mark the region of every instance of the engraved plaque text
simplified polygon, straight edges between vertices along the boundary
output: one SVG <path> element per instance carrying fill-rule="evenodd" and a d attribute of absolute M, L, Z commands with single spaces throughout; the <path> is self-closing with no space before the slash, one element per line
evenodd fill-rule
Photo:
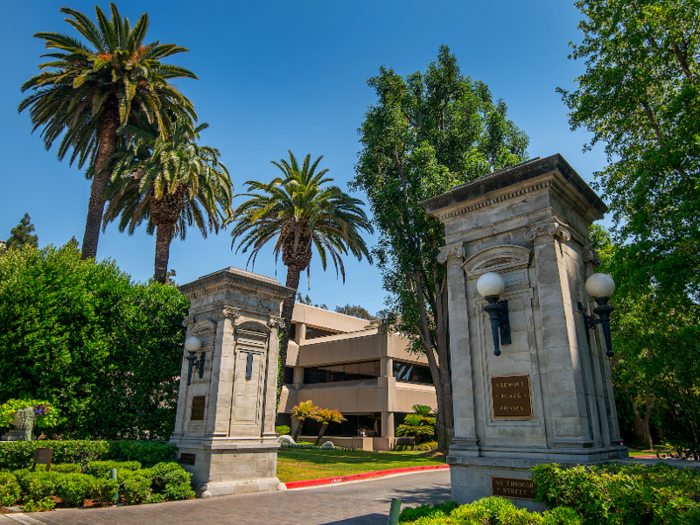
<path fill-rule="evenodd" d="M 530 390 L 529 375 L 520 375 L 518 376 L 513 376 L 491 377 L 491 383 L 493 414 L 493 418 L 508 419 L 529 419 L 533 417 Z"/>
<path fill-rule="evenodd" d="M 192 398 L 191 413 L 191 421 L 202 421 L 204 420 L 206 396 L 196 396 Z"/>
<path fill-rule="evenodd" d="M 531 479 L 498 477 L 491 477 L 492 495 L 497 496 L 501 496 L 518 499 L 534 500 L 535 495 L 534 488 L 534 483 Z"/>
<path fill-rule="evenodd" d="M 180 464 L 191 465 L 195 465 L 195 462 L 196 454 L 188 453 L 181 453 L 180 456 L 179 462 Z"/>
<path fill-rule="evenodd" d="M 46 471 L 49 471 L 51 463 L 54 450 L 53 448 L 36 448 L 34 454 L 33 467 L 35 468 L 37 464 L 41 464 L 46 465 Z"/>

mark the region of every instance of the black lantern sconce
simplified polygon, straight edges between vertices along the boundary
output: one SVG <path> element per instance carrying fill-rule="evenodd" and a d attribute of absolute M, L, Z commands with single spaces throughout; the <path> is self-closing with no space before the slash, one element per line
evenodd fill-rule
<path fill-rule="evenodd" d="M 205 355 L 203 352 L 198 360 L 195 353 L 200 350 L 202 345 L 201 340 L 195 336 L 190 336 L 185 342 L 185 349 L 189 354 L 185 357 L 188 361 L 188 373 L 187 386 L 191 385 L 192 373 L 194 368 L 198 369 L 200 379 L 203 378 L 204 372 Z"/>
<path fill-rule="evenodd" d="M 505 288 L 505 284 L 501 276 L 496 273 L 490 272 L 482 274 L 477 283 L 477 290 L 486 300 L 488 304 L 484 306 L 484 311 L 489 314 L 494 346 L 494 354 L 498 357 L 501 353 L 499 342 L 504 345 L 511 344 L 511 338 L 509 320 L 508 314 L 507 301 L 498 301 L 499 297 L 503 292 Z"/>
<path fill-rule="evenodd" d="M 591 276 L 586 280 L 585 287 L 587 293 L 594 299 L 596 306 L 593 311 L 598 317 L 586 315 L 582 304 L 578 302 L 579 310 L 583 315 L 585 326 L 587 332 L 599 324 L 602 326 L 605 341 L 607 350 L 606 353 L 609 358 L 613 356 L 610 326 L 610 314 L 614 311 L 614 307 L 608 305 L 609 299 L 615 289 L 615 285 L 614 281 L 608 274 L 598 273 Z"/>

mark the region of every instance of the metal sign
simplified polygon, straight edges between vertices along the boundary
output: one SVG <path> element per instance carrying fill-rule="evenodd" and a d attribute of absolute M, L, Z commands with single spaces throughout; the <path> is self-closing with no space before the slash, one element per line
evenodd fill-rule
<path fill-rule="evenodd" d="M 180 464 L 183 465 L 194 465 L 194 461 L 197 456 L 197 454 L 188 454 L 184 452 L 180 454 Z"/>
<path fill-rule="evenodd" d="M 535 486 L 533 481 L 528 478 L 517 478 L 495 477 L 491 477 L 492 495 L 497 496 L 502 496 L 510 498 L 519 499 L 534 500 L 535 496 Z"/>
<path fill-rule="evenodd" d="M 33 464 L 33 469 L 35 469 L 37 464 L 41 464 L 46 465 L 46 471 L 50 470 L 51 463 L 54 450 L 53 448 L 37 448 L 35 450 Z"/>
<path fill-rule="evenodd" d="M 530 380 L 529 375 L 520 375 L 516 376 L 491 377 L 491 387 L 493 414 L 493 418 L 508 419 L 528 419 L 533 418 L 530 388 Z"/>
<path fill-rule="evenodd" d="M 206 396 L 194 396 L 192 399 L 191 414 L 190 421 L 203 421 L 205 416 Z"/>

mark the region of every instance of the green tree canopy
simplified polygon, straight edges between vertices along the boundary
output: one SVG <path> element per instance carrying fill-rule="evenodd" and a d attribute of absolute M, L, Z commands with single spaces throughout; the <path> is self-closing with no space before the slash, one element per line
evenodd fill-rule
<path fill-rule="evenodd" d="M 184 339 L 182 320 L 188 311 L 188 300 L 174 287 L 157 284 L 143 285 L 134 283 L 110 261 L 80 260 L 80 255 L 71 244 L 59 249 L 50 246 L 41 250 L 29 246 L 6 251 L 0 259 L 0 402 L 10 399 L 45 398 L 59 409 L 62 421 L 51 431 L 56 435 L 84 438 L 138 438 L 167 439 L 173 431 Z"/>
<path fill-rule="evenodd" d="M 359 305 L 350 305 L 349 303 L 344 306 L 336 306 L 335 312 L 343 314 L 368 320 L 376 319 L 376 317 L 371 315 L 365 308 Z"/>
<path fill-rule="evenodd" d="M 20 103 L 19 112 L 29 109 L 34 131 L 42 127 L 42 137 L 47 150 L 62 136 L 57 156 L 62 160 L 72 148 L 71 163 L 77 158 L 80 167 L 87 161 L 95 167 L 82 250 L 83 258 L 96 256 L 105 198 L 105 191 L 110 177 L 111 159 L 119 144 L 118 129 L 130 123 L 149 123 L 156 125 L 162 136 L 167 136 L 171 121 L 180 116 L 196 119 L 193 104 L 169 82 L 175 78 L 198 78 L 193 73 L 182 67 L 161 63 L 162 59 L 188 50 L 174 44 L 144 43 L 149 23 L 148 15 L 144 13 L 133 27 L 127 17 L 122 18 L 115 4 L 110 2 L 111 20 L 95 5 L 97 24 L 81 12 L 65 7 L 59 10 L 68 16 L 65 20 L 86 40 L 87 44 L 73 37 L 53 32 L 38 32 L 34 36 L 45 41 L 50 61 L 40 64 L 42 72 L 22 84 L 22 92 L 32 92 Z"/>
<path fill-rule="evenodd" d="M 378 100 L 367 112 L 360 130 L 362 146 L 352 187 L 366 192 L 380 233 L 379 243 L 374 250 L 383 278 L 383 286 L 389 292 L 387 317 L 394 316 L 394 328 L 414 340 L 414 348 L 427 356 L 438 398 L 438 440 L 441 447 L 447 446 L 454 431 L 449 353 L 446 270 L 437 260 L 438 248 L 445 245 L 443 224 L 426 214 L 419 203 L 472 179 L 526 160 L 528 136 L 508 119 L 506 103 L 495 99 L 485 84 L 462 75 L 456 58 L 446 46 L 441 46 L 437 59 L 429 65 L 425 73 L 417 72 L 404 77 L 382 66 L 379 75 L 368 79 L 369 86 L 375 89 Z"/>
<path fill-rule="evenodd" d="M 572 59 L 585 60 L 586 70 L 577 80 L 578 87 L 573 91 L 559 89 L 568 108 L 572 129 L 583 128 L 591 132 L 593 137 L 586 150 L 599 142 L 604 143 L 609 165 L 597 175 L 600 186 L 611 205 L 617 227 L 614 232 L 629 248 L 625 253 L 636 270 L 628 275 L 644 290 L 652 281 L 675 295 L 690 295 L 700 301 L 700 194 L 697 187 L 700 182 L 700 101 L 698 81 L 700 70 L 700 3 L 696 0 L 581 0 L 575 4 L 585 17 L 579 24 L 584 40 L 573 45 Z"/>
<path fill-rule="evenodd" d="M 12 228 L 10 237 L 6 240 L 6 249 L 28 245 L 34 247 L 38 247 L 38 236 L 32 234 L 35 230 L 35 228 L 31 221 L 29 214 L 25 213 L 19 224 L 16 227 Z"/>

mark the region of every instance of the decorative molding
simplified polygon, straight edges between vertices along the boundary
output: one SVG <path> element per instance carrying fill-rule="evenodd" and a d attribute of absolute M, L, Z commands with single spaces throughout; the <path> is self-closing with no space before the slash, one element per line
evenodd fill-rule
<path fill-rule="evenodd" d="M 462 266 L 469 279 L 477 278 L 483 274 L 489 272 L 493 272 L 501 274 L 512 272 L 519 270 L 525 270 L 529 267 L 532 256 L 531 250 L 517 245 L 501 245 L 485 249 L 469 258 Z"/>
<path fill-rule="evenodd" d="M 465 252 L 463 245 L 464 243 L 461 241 L 456 243 L 439 248 L 440 251 L 437 257 L 438 263 L 445 264 L 450 258 L 455 257 L 464 258 Z"/>
<path fill-rule="evenodd" d="M 602 265 L 602 261 L 599 255 L 595 249 L 590 245 L 584 245 L 583 248 L 583 257 L 584 263 L 590 263 L 594 267 L 598 267 Z"/>
<path fill-rule="evenodd" d="M 280 329 L 284 328 L 285 323 L 283 319 L 279 316 L 275 316 L 271 314 L 270 315 L 268 322 L 268 326 L 271 328 L 276 328 Z"/>
<path fill-rule="evenodd" d="M 558 236 L 562 242 L 568 242 L 571 238 L 571 234 L 569 230 L 569 226 L 556 218 L 552 218 L 531 225 L 527 230 L 525 234 L 525 239 L 532 242 L 538 237 L 543 236 Z"/>
<path fill-rule="evenodd" d="M 182 322 L 182 326 L 186 328 L 195 322 L 195 316 L 190 314 L 190 315 L 185 316 Z"/>
<path fill-rule="evenodd" d="M 195 299 L 208 296 L 220 291 L 231 291 L 263 298 L 275 300 L 279 300 L 281 296 L 265 292 L 259 288 L 255 288 L 251 286 L 243 286 L 228 282 L 223 284 L 215 286 L 204 286 L 200 288 L 196 288 L 196 292 L 185 291 L 184 294 Z"/>
<path fill-rule="evenodd" d="M 523 195 L 536 191 L 542 190 L 551 186 L 552 184 L 551 180 L 548 180 L 498 197 L 483 200 L 470 206 L 464 207 L 451 212 L 440 215 L 439 218 L 442 221 L 449 218 L 468 213 L 477 209 L 485 207 L 508 200 L 521 197 Z"/>
<path fill-rule="evenodd" d="M 216 331 L 216 324 L 206 318 L 195 323 L 189 331 L 189 335 L 200 335 L 212 333 Z"/>
<path fill-rule="evenodd" d="M 237 307 L 225 306 L 216 316 L 218 322 L 224 319 L 231 319 L 233 322 L 241 316 L 241 309 Z"/>

